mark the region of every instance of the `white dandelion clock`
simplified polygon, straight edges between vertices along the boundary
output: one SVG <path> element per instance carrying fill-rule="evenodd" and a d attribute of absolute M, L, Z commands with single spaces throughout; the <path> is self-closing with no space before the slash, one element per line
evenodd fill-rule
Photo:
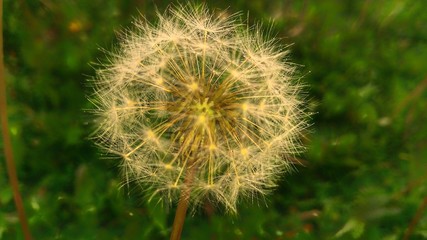
<path fill-rule="evenodd" d="M 266 40 L 259 28 L 255 27 L 250 28 L 240 23 L 237 15 L 229 16 L 212 14 L 203 6 L 186 5 L 171 8 L 163 15 L 159 14 L 157 23 L 152 25 L 142 20 L 136 22 L 134 29 L 125 33 L 120 46 L 110 57 L 110 62 L 96 72 L 94 101 L 101 120 L 100 127 L 96 133 L 99 145 L 121 158 L 125 181 L 136 181 L 144 186 L 151 198 L 158 197 L 168 202 L 176 202 L 180 199 L 196 205 L 204 199 L 221 204 L 232 212 L 236 212 L 236 203 L 241 197 L 266 194 L 275 187 L 279 176 L 290 167 L 289 156 L 300 151 L 301 147 L 298 141 L 301 131 L 306 125 L 304 120 L 307 115 L 304 111 L 299 94 L 300 86 L 293 77 L 294 66 L 287 61 L 287 52 L 274 40 Z"/>

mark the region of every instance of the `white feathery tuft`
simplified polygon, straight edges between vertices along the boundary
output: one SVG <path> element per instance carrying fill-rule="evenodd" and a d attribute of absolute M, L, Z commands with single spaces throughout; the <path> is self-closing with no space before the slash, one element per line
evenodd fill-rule
<path fill-rule="evenodd" d="M 306 124 L 306 115 L 299 92 L 301 87 L 293 76 L 295 66 L 287 61 L 288 52 L 273 39 L 267 40 L 258 27 L 249 28 L 239 21 L 239 15 L 214 14 L 204 6 L 181 5 L 171 8 L 164 14 L 158 14 L 158 23 L 151 25 L 142 20 L 136 21 L 133 28 L 124 34 L 119 48 L 109 56 L 110 62 L 96 72 L 95 93 L 91 100 L 95 103 L 100 120 L 99 128 L 95 134 L 98 143 L 109 152 L 120 157 L 126 182 L 136 181 L 147 188 L 151 198 L 157 196 L 168 202 L 177 201 L 190 168 L 194 168 L 194 176 L 191 182 L 191 201 L 195 206 L 206 199 L 223 204 L 230 212 L 236 212 L 236 203 L 241 197 L 267 194 L 274 187 L 281 174 L 292 166 L 288 157 L 303 150 L 298 140 Z"/>

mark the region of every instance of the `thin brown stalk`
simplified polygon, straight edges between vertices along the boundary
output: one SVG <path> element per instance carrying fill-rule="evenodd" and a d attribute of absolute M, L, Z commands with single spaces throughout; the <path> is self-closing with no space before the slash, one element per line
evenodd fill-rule
<path fill-rule="evenodd" d="M 185 183 L 184 189 L 182 190 L 180 198 L 177 207 L 170 237 L 170 240 L 180 240 L 186 216 L 187 211 L 189 204 L 189 200 L 191 192 L 191 186 L 194 179 L 194 176 L 196 167 L 193 163 L 193 165 L 189 167 L 187 171 L 188 173 L 185 178 L 184 185 Z"/>
<path fill-rule="evenodd" d="M 16 168 L 14 163 L 12 147 L 9 132 L 7 113 L 6 88 L 6 84 L 4 74 L 3 49 L 3 4 L 2 0 L 0 0 L 0 63 L 0 112 L 1 120 L 4 151 L 9 179 L 10 185 L 12 189 L 16 208 L 18 212 L 19 220 L 21 224 L 25 239 L 30 240 L 32 239 L 28 224 L 25 213 L 21 196 L 19 192 L 19 186 L 17 177 Z"/>
<path fill-rule="evenodd" d="M 179 202 L 177 206 L 176 212 L 172 229 L 170 240 L 177 240 L 181 239 L 181 236 L 186 215 L 189 203 L 190 191 L 191 191 L 189 187 L 188 187 L 183 190 Z"/>
<path fill-rule="evenodd" d="M 427 88 L 427 78 L 426 78 L 418 84 L 413 91 L 406 96 L 400 104 L 399 103 L 395 109 L 393 116 L 394 117 L 398 116 L 405 108 L 410 103 L 418 99 L 423 93 Z"/>
<path fill-rule="evenodd" d="M 418 223 L 423 215 L 423 214 L 427 207 L 427 196 L 426 196 L 418 209 L 409 226 L 405 234 L 403 239 L 405 240 L 409 240 L 411 235 L 413 234 Z"/>

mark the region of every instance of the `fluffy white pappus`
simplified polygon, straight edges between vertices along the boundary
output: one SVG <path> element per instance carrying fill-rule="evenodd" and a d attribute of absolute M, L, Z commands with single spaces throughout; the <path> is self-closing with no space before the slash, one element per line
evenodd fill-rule
<path fill-rule="evenodd" d="M 294 76 L 295 66 L 287 60 L 289 52 L 274 39 L 264 35 L 259 27 L 247 27 L 238 14 L 212 13 L 204 6 L 188 5 L 173 6 L 163 14 L 158 14 L 158 21 L 154 24 L 147 23 L 144 19 L 135 21 L 133 29 L 126 31 L 122 36 L 120 45 L 109 57 L 109 63 L 99 70 L 94 81 L 95 93 L 91 99 L 101 122 L 95 134 L 98 144 L 111 153 L 121 158 L 125 182 L 136 182 L 144 187 L 151 199 L 157 197 L 170 203 L 178 200 L 181 191 L 185 188 L 191 188 L 190 202 L 197 206 L 206 199 L 223 205 L 229 211 L 236 212 L 236 203 L 243 197 L 262 196 L 275 187 L 278 179 L 291 165 L 289 157 L 301 151 L 300 139 L 302 130 L 306 128 L 306 113 L 300 91 L 301 87 Z"/>

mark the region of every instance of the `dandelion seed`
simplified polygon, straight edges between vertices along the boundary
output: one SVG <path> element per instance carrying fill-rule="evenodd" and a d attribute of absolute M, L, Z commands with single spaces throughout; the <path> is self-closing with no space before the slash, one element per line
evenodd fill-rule
<path fill-rule="evenodd" d="M 274 187 L 281 174 L 290 168 L 291 163 L 286 157 L 300 151 L 301 147 L 298 141 L 301 132 L 306 126 L 304 120 L 307 115 L 304 111 L 299 94 L 300 86 L 293 78 L 294 65 L 287 61 L 287 52 L 273 40 L 267 40 L 258 27 L 247 28 L 239 20 L 239 15 L 228 16 L 211 13 L 203 6 L 185 5 L 171 8 L 164 14 L 158 14 L 158 22 L 153 25 L 137 19 L 134 28 L 123 35 L 121 46 L 110 57 L 110 63 L 96 72 L 94 101 L 101 121 L 97 134 L 99 144 L 111 153 L 121 157 L 125 181 L 142 183 L 151 198 L 159 197 L 167 202 L 177 202 L 182 191 L 188 191 L 188 200 L 195 206 L 207 199 L 222 204 L 228 211 L 235 212 L 237 201 L 241 198 L 267 194 Z"/>

